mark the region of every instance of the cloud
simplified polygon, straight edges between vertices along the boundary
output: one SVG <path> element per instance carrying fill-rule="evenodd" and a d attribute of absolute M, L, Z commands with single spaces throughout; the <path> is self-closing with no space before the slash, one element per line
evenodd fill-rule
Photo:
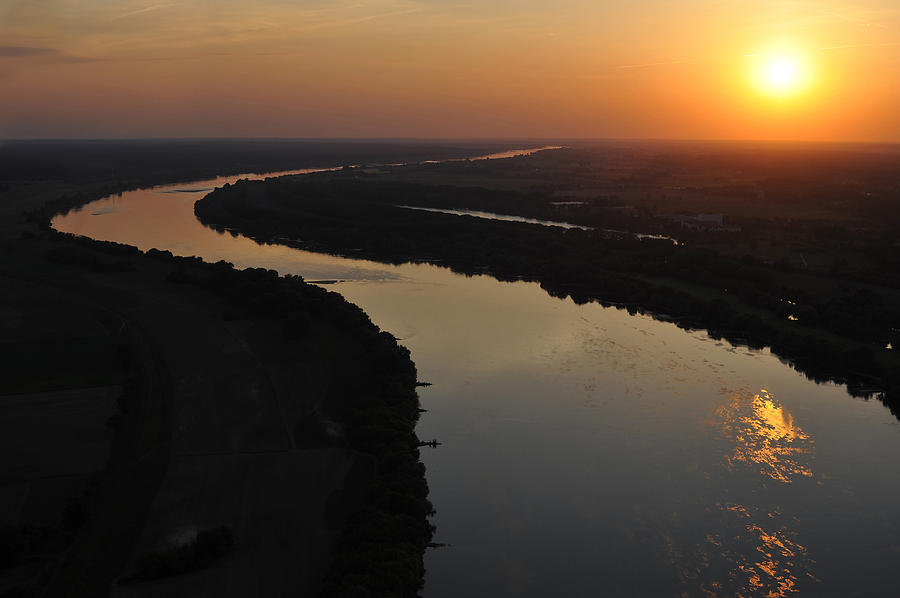
<path fill-rule="evenodd" d="M 823 15 L 832 17 L 849 22 L 850 22 L 863 27 L 878 27 L 885 28 L 885 25 L 875 22 L 858 19 L 841 14 L 818 9 L 814 9 L 814 12 Z"/>
<path fill-rule="evenodd" d="M 173 7 L 178 3 L 170 2 L 168 3 L 162 3 L 146 6 L 146 7 L 118 14 L 110 19 L 112 21 L 123 19 L 131 17 L 162 9 Z"/>
<path fill-rule="evenodd" d="M 831 46 L 821 47 L 818 49 L 823 51 L 830 50 L 834 50 L 858 48 L 886 47 L 900 45 L 900 42 L 886 42 L 884 43 L 869 43 L 851 44 Z"/>
<path fill-rule="evenodd" d="M 352 25 L 368 22 L 373 20 L 399 16 L 421 12 L 421 8 L 409 8 L 373 14 L 364 15 L 342 19 L 338 19 L 327 21 L 320 21 L 296 28 L 297 31 L 312 30 L 324 28 L 337 27 Z M 353 5 L 347 8 L 356 8 L 363 5 Z"/>
<path fill-rule="evenodd" d="M 44 62 L 61 63 L 73 63 L 94 62 L 100 59 L 68 55 L 53 48 L 21 46 L 0 46 L 0 59 L 4 58 L 19 59 L 36 59 Z"/>
<path fill-rule="evenodd" d="M 0 46 L 0 57 L 14 58 L 38 56 L 46 56 L 56 54 L 59 52 L 55 49 L 39 47 L 11 46 Z"/>
<path fill-rule="evenodd" d="M 657 62 L 621 65 L 614 67 L 617 69 L 635 69 L 659 66 L 673 65 L 708 62 L 708 60 L 692 59 L 685 60 L 681 60 Z"/>

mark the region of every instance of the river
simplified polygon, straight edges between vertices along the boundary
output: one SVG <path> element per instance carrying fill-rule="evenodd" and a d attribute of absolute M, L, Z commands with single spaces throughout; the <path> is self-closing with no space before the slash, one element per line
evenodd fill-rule
<path fill-rule="evenodd" d="M 621 310 L 549 297 L 536 283 L 498 281 L 488 276 L 465 277 L 436 266 L 417 264 L 395 266 L 259 244 L 240 235 L 215 232 L 196 221 L 192 204 L 213 188 L 249 175 L 135 190 L 99 200 L 52 221 L 58 230 L 149 248 L 303 275 L 307 280 L 336 280 L 328 287 L 360 306 L 411 350 L 421 379 L 434 384 L 419 391 L 425 410 L 417 430 L 423 440 L 438 439 L 443 445 L 422 451 L 436 514 L 437 541 L 448 545 L 427 552 L 426 598 L 494 596 L 892 596 L 897 594 L 894 568 L 900 553 L 900 424 L 879 402 L 851 398 L 841 385 L 812 383 L 766 350 L 755 351 Z"/>
<path fill-rule="evenodd" d="M 555 220 L 545 220 L 478 210 L 435 208 L 405 205 L 397 205 L 396 207 L 407 209 L 437 213 L 441 213 L 500 221 L 525 223 L 567 229 L 596 230 L 620 237 L 630 237 L 641 239 L 666 240 L 678 245 L 678 240 L 666 235 L 661 235 L 637 233 L 613 229 L 597 229 L 593 227 Z"/>

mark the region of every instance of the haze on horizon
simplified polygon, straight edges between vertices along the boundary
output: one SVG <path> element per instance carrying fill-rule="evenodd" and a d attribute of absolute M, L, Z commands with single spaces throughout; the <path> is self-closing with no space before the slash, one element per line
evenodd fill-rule
<path fill-rule="evenodd" d="M 640 2 L 569 0 L 551 3 L 523 0 L 472 1 L 416 0 L 261 1 L 131 0 L 0 0 L 0 138 L 167 137 L 532 137 L 698 138 L 900 142 L 900 8 L 894 0 L 759 1 L 647 0 Z"/>

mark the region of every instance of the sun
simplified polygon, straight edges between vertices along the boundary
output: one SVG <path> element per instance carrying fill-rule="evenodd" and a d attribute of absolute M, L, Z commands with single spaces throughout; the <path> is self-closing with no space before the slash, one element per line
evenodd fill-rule
<path fill-rule="evenodd" d="M 775 91 L 783 92 L 788 91 L 797 86 L 799 82 L 799 77 L 798 68 L 796 62 L 789 58 L 774 59 L 765 66 L 764 75 L 764 80 L 767 87 Z"/>
<path fill-rule="evenodd" d="M 753 55 L 754 60 L 751 75 L 754 84 L 761 93 L 776 98 L 786 98 L 800 94 L 809 86 L 811 78 L 811 69 L 808 61 L 803 58 L 801 54 L 779 52 L 759 55 Z"/>

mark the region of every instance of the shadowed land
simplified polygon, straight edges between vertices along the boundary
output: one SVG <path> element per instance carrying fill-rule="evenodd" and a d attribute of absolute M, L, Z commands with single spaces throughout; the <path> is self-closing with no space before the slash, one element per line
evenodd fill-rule
<path fill-rule="evenodd" d="M 12 325 L 4 328 L 4 386 L 0 406 L 11 429 L 4 439 L 21 457 L 0 470 L 0 494 L 6 509 L 0 591 L 13 595 L 150 596 L 336 595 L 350 586 L 365 587 L 375 595 L 416 592 L 423 580 L 422 554 L 431 537 L 424 468 L 418 460 L 416 374 L 408 352 L 338 294 L 263 270 L 236 271 L 226 263 L 214 264 L 61 234 L 33 223 L 47 201 L 64 194 L 79 201 L 106 194 L 115 183 L 90 179 L 8 182 L 1 202 L 0 273 L 3 283 L 2 307 Z M 175 175 L 163 173 L 151 175 L 160 183 Z M 239 168 L 227 161 L 222 171 Z"/>

